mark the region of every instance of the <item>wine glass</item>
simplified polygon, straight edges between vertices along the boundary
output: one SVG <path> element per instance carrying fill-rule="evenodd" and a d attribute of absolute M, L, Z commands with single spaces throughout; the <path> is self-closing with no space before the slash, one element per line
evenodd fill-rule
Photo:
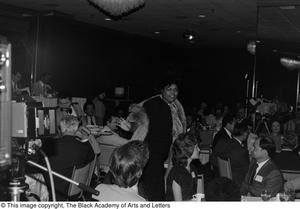
<path fill-rule="evenodd" d="M 261 197 L 263 201 L 269 201 L 271 197 L 271 194 L 266 190 L 265 190 L 261 192 Z"/>

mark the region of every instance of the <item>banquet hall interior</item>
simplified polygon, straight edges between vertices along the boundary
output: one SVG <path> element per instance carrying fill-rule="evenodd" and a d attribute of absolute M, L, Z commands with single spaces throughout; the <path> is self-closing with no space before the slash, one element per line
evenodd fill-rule
<path fill-rule="evenodd" d="M 300 199 L 300 150 L 299 142 L 300 132 L 300 3 L 296 0 L 150 0 L 0 0 L 0 200 L 5 201 L 92 201 L 119 201 L 105 198 L 112 188 L 124 192 L 123 197 L 140 198 L 145 201 L 199 201 L 196 194 L 203 194 L 203 201 L 265 201 L 264 196 L 269 194 L 268 201 L 284 200 L 286 194 L 291 202 Z M 128 195 L 128 186 L 120 186 L 114 172 L 113 159 L 124 150 L 134 149 L 137 144 L 127 142 L 144 141 L 150 152 L 149 156 L 143 156 L 148 163 L 142 164 L 136 181 L 137 193 Z M 159 152 L 153 148 L 160 139 L 153 139 L 153 132 L 158 132 L 163 136 L 166 129 L 155 130 L 154 122 L 172 121 L 168 147 L 163 160 L 164 172 L 161 185 L 167 195 L 161 199 L 154 197 L 146 183 L 155 154 Z M 196 191 L 186 191 L 187 180 L 176 172 L 176 159 L 176 143 L 181 140 L 187 147 L 189 134 L 197 140 L 198 157 L 187 156 L 186 175 L 192 176 Z M 168 104 L 169 121 L 163 117 L 163 111 L 152 110 L 150 104 L 159 93 L 159 98 Z M 268 182 L 269 174 L 261 174 L 264 166 L 271 162 L 279 176 L 276 188 Z M 168 102 L 163 93 L 176 85 L 173 102 Z M 253 177 L 251 173 L 255 162 L 268 162 L 257 169 Z M 262 160 L 257 154 L 257 145 L 265 156 Z M 176 195 L 174 184 L 180 187 L 180 196 Z M 162 83 L 168 78 L 177 79 L 167 83 Z M 105 188 L 103 184 L 116 186 Z M 278 131 L 273 127 L 279 124 Z M 161 127 L 170 127 L 165 123 Z M 274 152 L 268 150 L 271 146 Z M 127 199 L 137 201 L 141 199 Z"/>

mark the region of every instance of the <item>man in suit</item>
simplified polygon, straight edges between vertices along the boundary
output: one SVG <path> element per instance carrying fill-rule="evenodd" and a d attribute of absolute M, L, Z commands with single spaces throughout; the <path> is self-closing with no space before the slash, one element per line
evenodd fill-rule
<path fill-rule="evenodd" d="M 291 134 L 286 137 L 283 140 L 282 148 L 280 153 L 276 153 L 274 159 L 275 164 L 277 165 L 279 169 L 284 170 L 291 170 L 300 171 L 300 157 L 298 153 L 294 152 L 294 149 L 297 147 L 298 143 L 298 139 L 297 135 L 293 135 Z"/>
<path fill-rule="evenodd" d="M 232 134 L 233 138 L 230 142 L 226 144 L 226 148 L 225 157 L 230 159 L 232 174 L 232 180 L 239 186 L 241 186 L 247 172 L 249 165 L 249 157 L 248 150 L 244 147 L 244 143 L 248 137 L 249 133 L 247 126 L 243 124 L 236 124 Z"/>
<path fill-rule="evenodd" d="M 222 123 L 222 129 L 218 132 L 214 138 L 212 145 L 212 163 L 216 168 L 217 166 L 217 157 L 220 156 L 224 156 L 226 151 L 226 143 L 231 141 L 232 139 L 232 134 L 236 121 L 235 117 L 231 114 L 228 114 L 224 116 Z"/>
<path fill-rule="evenodd" d="M 59 139 L 54 139 L 54 152 L 52 156 L 49 156 L 49 160 L 52 168 L 52 170 L 69 178 L 71 178 L 74 166 L 82 167 L 94 159 L 94 153 L 92 148 L 89 142 L 84 143 L 77 139 L 75 135 L 78 128 L 79 122 L 75 116 L 67 115 L 60 120 L 60 125 L 63 137 Z M 59 178 L 55 177 L 54 176 L 54 180 L 57 200 L 67 200 L 67 194 L 69 183 Z"/>
<path fill-rule="evenodd" d="M 81 121 L 82 126 L 93 125 L 97 125 L 97 121 L 95 115 L 95 106 L 93 102 L 89 101 L 88 101 L 84 104 L 83 109 L 85 113 L 85 114 L 86 115 L 82 116 Z"/>
<path fill-rule="evenodd" d="M 275 153 L 275 145 L 271 142 L 264 138 L 260 138 L 255 141 L 253 154 L 254 160 L 250 164 L 249 168 L 244 181 L 241 187 L 241 195 L 245 195 L 249 194 L 253 196 L 260 196 L 263 191 L 266 191 L 272 195 L 270 196 L 274 196 L 278 193 L 283 189 L 283 179 L 282 175 L 279 170 L 275 164 L 271 159 Z"/>

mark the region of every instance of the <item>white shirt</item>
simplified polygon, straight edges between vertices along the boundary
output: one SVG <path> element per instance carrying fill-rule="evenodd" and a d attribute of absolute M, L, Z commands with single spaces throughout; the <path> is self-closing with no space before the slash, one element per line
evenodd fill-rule
<path fill-rule="evenodd" d="M 241 146 L 243 146 L 241 141 L 238 139 L 234 137 L 232 138 L 237 141 L 238 141 Z"/>
<path fill-rule="evenodd" d="M 122 188 L 116 185 L 99 184 L 95 189 L 99 191 L 100 192 L 99 196 L 97 196 L 93 195 L 93 198 L 99 201 L 146 201 L 143 197 L 139 196 L 137 191 L 137 187 L 136 185 L 130 188 Z"/>
<path fill-rule="evenodd" d="M 224 129 L 230 138 L 232 138 L 232 136 L 231 132 L 224 127 Z"/>
<path fill-rule="evenodd" d="M 258 164 L 258 168 L 257 166 L 256 170 L 255 177 L 259 171 L 263 166 L 263 165 L 269 161 L 269 159 L 266 160 L 262 162 L 256 164 Z"/>

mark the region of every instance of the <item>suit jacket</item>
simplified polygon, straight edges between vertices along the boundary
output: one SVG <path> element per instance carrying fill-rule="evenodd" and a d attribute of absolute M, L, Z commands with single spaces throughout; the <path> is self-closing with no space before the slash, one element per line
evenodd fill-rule
<path fill-rule="evenodd" d="M 276 165 L 277 165 L 280 170 L 295 170 L 299 171 L 300 169 L 300 156 L 294 152 L 292 151 L 284 150 L 274 156 L 274 161 Z"/>
<path fill-rule="evenodd" d="M 66 135 L 59 139 L 53 139 L 54 146 L 53 155 L 49 157 L 49 161 L 51 165 L 52 170 L 69 178 L 72 176 L 73 167 L 76 166 L 82 167 L 94 159 L 94 152 L 89 142 L 83 143 L 75 139 L 75 136 Z M 69 183 L 59 178 L 54 177 L 55 188 L 59 194 L 57 200 L 63 200 L 65 195 L 67 195 L 67 191 L 68 189 Z"/>
<path fill-rule="evenodd" d="M 222 158 L 226 158 L 226 153 L 225 155 L 226 149 L 226 145 L 227 143 L 232 141 L 232 140 L 223 127 L 216 135 L 212 144 L 212 163 L 214 166 L 218 166 L 217 163 L 217 158 L 218 156 Z"/>
<path fill-rule="evenodd" d="M 245 177 L 249 167 L 249 157 L 248 150 L 241 145 L 237 140 L 233 139 L 231 139 L 231 141 L 227 144 L 226 148 L 225 157 L 230 159 L 232 174 L 232 180 L 239 186 L 241 185 Z"/>
<path fill-rule="evenodd" d="M 251 178 L 256 169 L 256 160 L 253 160 L 250 164 L 249 169 L 247 173 L 244 181 L 241 187 L 241 194 L 246 196 L 249 192 L 252 196 L 260 196 L 262 191 L 267 190 L 272 196 L 276 196 L 276 194 L 280 192 L 283 188 L 283 178 L 281 173 L 273 161 L 270 159 L 265 163 L 254 178 Z"/>
<path fill-rule="evenodd" d="M 98 125 L 97 120 L 95 116 L 89 116 L 86 115 L 82 116 L 81 120 L 81 124 L 82 126 L 91 125 L 97 125 L 97 123 Z"/>

